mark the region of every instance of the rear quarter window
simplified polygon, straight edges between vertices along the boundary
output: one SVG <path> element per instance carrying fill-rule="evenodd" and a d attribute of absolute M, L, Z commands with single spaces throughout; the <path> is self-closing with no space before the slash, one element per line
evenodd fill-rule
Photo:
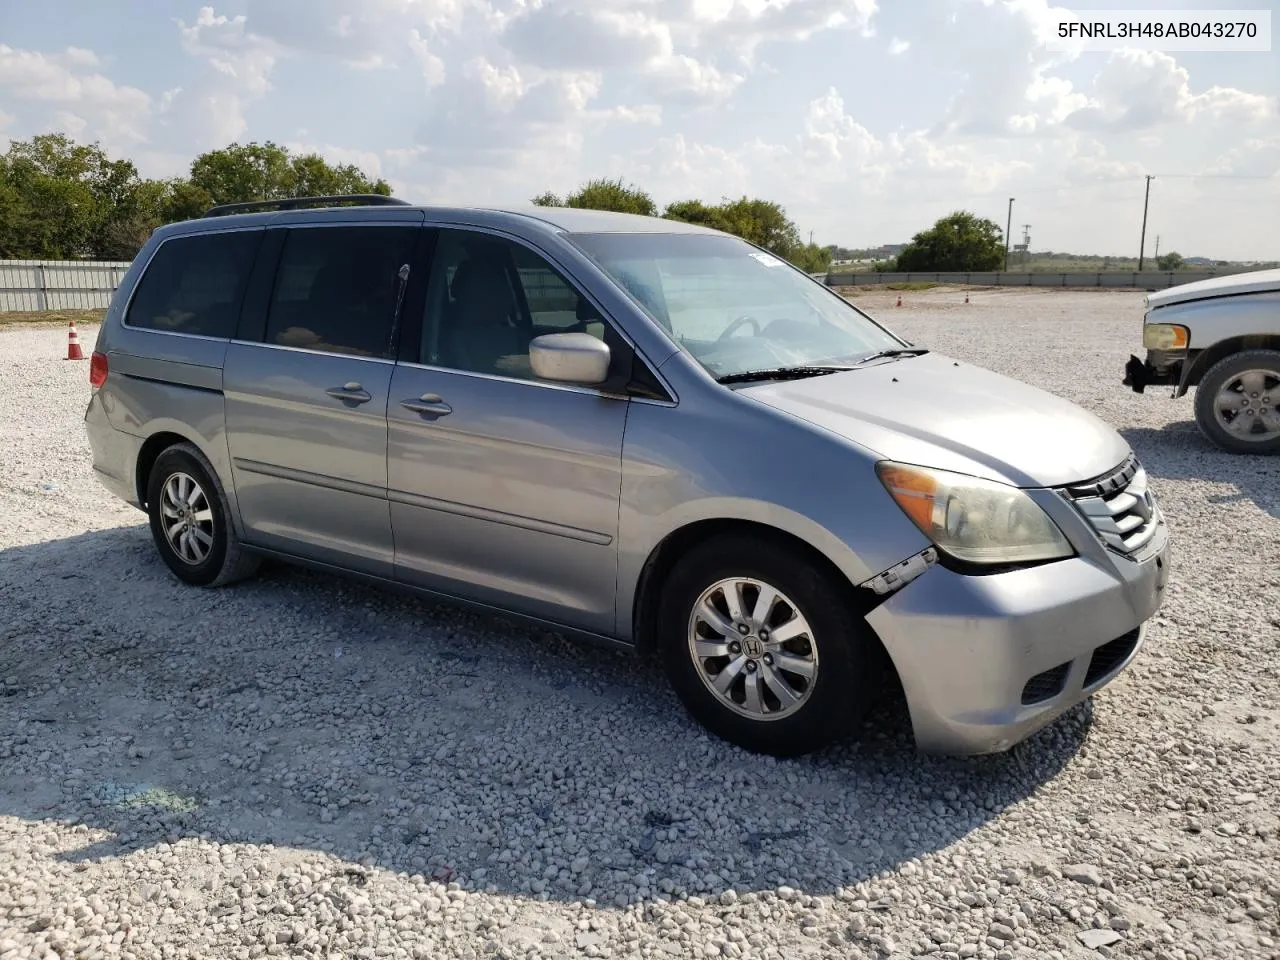
<path fill-rule="evenodd" d="M 256 230 L 177 237 L 165 241 L 152 257 L 133 297 L 125 321 L 129 326 L 144 329 L 228 339 L 234 335 L 247 282 L 263 232 Z"/>

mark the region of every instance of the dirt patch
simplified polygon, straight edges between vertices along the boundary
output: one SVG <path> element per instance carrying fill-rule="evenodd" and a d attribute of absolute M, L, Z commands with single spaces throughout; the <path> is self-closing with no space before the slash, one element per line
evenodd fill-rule
<path fill-rule="evenodd" d="M 0 312 L 0 327 L 13 327 L 65 325 L 73 320 L 77 325 L 96 324 L 102 320 L 105 310 L 99 309 L 88 310 L 82 309 L 68 310 L 17 312 Z"/>

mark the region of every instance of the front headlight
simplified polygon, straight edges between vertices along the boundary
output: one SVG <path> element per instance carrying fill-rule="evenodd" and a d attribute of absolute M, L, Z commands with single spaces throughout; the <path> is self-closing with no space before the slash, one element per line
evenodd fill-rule
<path fill-rule="evenodd" d="M 1145 324 L 1143 332 L 1143 344 L 1146 349 L 1168 351 L 1173 350 L 1186 349 L 1189 342 L 1189 331 L 1187 327 L 1181 325 L 1157 323 L 1158 324 Z"/>
<path fill-rule="evenodd" d="M 959 560 L 977 564 L 1003 564 L 1042 561 L 1072 556 L 1075 550 L 1054 522 L 1024 491 L 1008 485 L 939 470 L 884 461 L 877 465 L 877 473 L 888 492 L 919 529 L 941 550 Z"/>

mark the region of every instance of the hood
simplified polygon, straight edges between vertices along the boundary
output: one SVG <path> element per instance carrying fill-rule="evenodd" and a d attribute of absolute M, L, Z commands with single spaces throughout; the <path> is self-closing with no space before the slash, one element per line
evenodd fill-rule
<path fill-rule="evenodd" d="M 743 395 L 831 431 L 887 459 L 977 476 L 1025 487 L 1059 486 L 1097 477 L 1120 465 L 1130 453 L 1129 446 L 1111 426 L 1073 403 L 1016 380 L 933 353 L 874 364 L 854 370 L 800 380 L 764 384 L 738 391 Z"/>
<path fill-rule="evenodd" d="M 1166 305 L 1215 297 L 1280 290 L 1280 269 L 1269 269 L 1228 275 L 1179 285 L 1149 294 L 1146 299 L 1149 308 L 1161 307 Z"/>

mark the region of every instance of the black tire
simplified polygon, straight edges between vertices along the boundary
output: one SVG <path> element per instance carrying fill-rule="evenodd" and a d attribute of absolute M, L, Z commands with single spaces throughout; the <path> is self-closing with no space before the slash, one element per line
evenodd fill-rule
<path fill-rule="evenodd" d="M 222 586 L 256 573 L 260 559 L 245 550 L 235 532 L 226 495 L 216 472 L 198 448 L 189 443 L 181 443 L 165 449 L 155 460 L 147 485 L 147 505 L 152 535 L 160 556 L 176 577 L 189 585 L 208 587 Z M 165 517 L 171 507 L 165 496 L 166 485 L 173 479 L 180 484 L 184 476 L 198 485 L 201 495 L 195 502 L 202 508 L 185 517 Z M 190 528 L 198 528 L 201 539 L 197 553 L 194 539 L 188 542 L 191 555 L 185 558 L 165 533 L 167 519 L 170 527 L 175 522 L 186 522 Z M 206 509 L 209 517 L 202 517 Z"/>
<path fill-rule="evenodd" d="M 875 659 L 872 654 L 874 640 L 848 600 L 849 585 L 816 566 L 804 552 L 782 540 L 737 534 L 718 537 L 694 547 L 676 563 L 664 585 L 658 616 L 658 644 L 670 682 L 689 713 L 711 733 L 751 751 L 785 757 L 807 754 L 852 731 L 869 705 Z M 753 719 L 743 714 L 746 703 L 731 708 L 702 678 L 709 670 L 738 656 L 732 653 L 721 660 L 695 658 L 690 637 L 694 607 L 710 587 L 729 578 L 751 579 L 769 585 L 786 597 L 809 624 L 809 640 L 816 652 L 816 673 L 790 714 L 780 711 L 775 719 Z M 754 661 L 760 691 L 765 690 L 765 661 Z M 753 604 L 749 586 L 741 595 Z"/>
<path fill-rule="evenodd" d="M 1197 388 L 1194 403 L 1197 424 L 1204 435 L 1222 449 L 1236 453 L 1271 454 L 1280 452 L 1280 436 L 1251 440 L 1244 436 L 1228 431 L 1218 418 L 1215 408 L 1216 399 L 1220 391 L 1235 378 L 1246 371 L 1260 370 L 1269 375 L 1268 379 L 1276 382 L 1274 387 L 1256 398 L 1258 402 L 1267 401 L 1267 408 L 1280 414 L 1280 350 L 1256 349 L 1233 354 L 1220 360 L 1204 373 Z"/>

